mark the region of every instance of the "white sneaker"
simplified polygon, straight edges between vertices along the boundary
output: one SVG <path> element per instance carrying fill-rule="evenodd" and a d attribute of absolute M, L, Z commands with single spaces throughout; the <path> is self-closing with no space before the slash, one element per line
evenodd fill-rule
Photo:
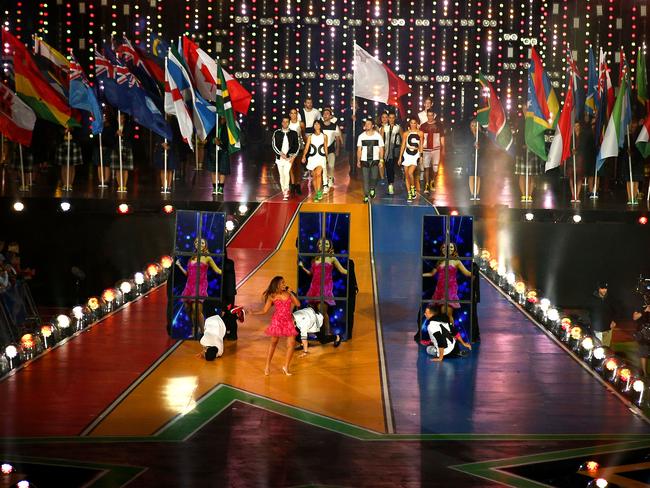
<path fill-rule="evenodd" d="M 393 184 L 389 184 L 388 187 L 388 194 L 393 196 L 394 192 Z"/>
<path fill-rule="evenodd" d="M 283 194 L 283 200 L 285 201 L 289 200 L 289 191 L 284 191 Z"/>
<path fill-rule="evenodd" d="M 331 177 L 330 175 L 329 180 L 329 186 L 332 187 L 334 186 L 334 177 Z"/>
<path fill-rule="evenodd" d="M 326 184 L 323 188 L 323 194 L 328 194 L 329 192 L 329 186 L 327 185 Z"/>

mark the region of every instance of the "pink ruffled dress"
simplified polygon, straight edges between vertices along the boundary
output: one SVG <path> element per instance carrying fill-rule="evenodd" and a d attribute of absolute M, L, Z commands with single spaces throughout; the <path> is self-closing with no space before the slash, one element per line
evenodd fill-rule
<path fill-rule="evenodd" d="M 317 297 L 321 296 L 321 283 L 323 268 L 323 262 L 313 262 L 311 268 L 312 277 L 310 287 L 307 293 L 307 297 Z M 333 294 L 333 278 L 332 274 L 334 265 L 330 262 L 325 262 L 324 265 L 325 274 L 324 283 L 324 291 L 322 294 L 325 300 L 328 305 L 335 305 Z"/>
<path fill-rule="evenodd" d="M 269 336 L 278 337 L 286 337 L 295 336 L 297 333 L 294 323 L 292 313 L 292 302 L 290 298 L 285 299 L 277 299 L 273 300 L 274 310 L 271 320 L 271 324 L 265 329 L 264 333 Z"/>
<path fill-rule="evenodd" d="M 445 281 L 448 275 L 447 294 L 448 301 L 449 306 L 456 309 L 460 308 L 460 304 L 456 301 L 459 300 L 458 294 L 457 271 L 456 266 L 450 264 L 446 266 L 444 264 L 440 264 L 437 269 L 437 281 L 436 288 L 433 295 L 433 299 L 434 303 L 444 303 L 445 297 Z M 445 270 L 448 269 L 448 273 Z"/>
<path fill-rule="evenodd" d="M 208 264 L 204 262 L 190 261 L 187 266 L 187 279 L 185 287 L 182 293 L 183 296 L 193 296 L 208 297 L 208 277 L 207 279 Z M 196 289 L 197 277 L 197 269 L 200 269 L 199 274 L 199 285 L 198 294 Z M 184 299 L 184 301 L 193 301 L 189 299 Z M 198 301 L 203 302 L 203 299 Z"/>

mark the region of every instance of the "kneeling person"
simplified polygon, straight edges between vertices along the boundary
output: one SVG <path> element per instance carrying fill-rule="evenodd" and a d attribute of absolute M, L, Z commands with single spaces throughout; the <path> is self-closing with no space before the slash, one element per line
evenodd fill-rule
<path fill-rule="evenodd" d="M 297 310 L 293 312 L 294 323 L 300 334 L 301 346 L 304 355 L 308 353 L 308 334 L 315 334 L 319 342 L 323 345 L 334 341 L 334 347 L 339 347 L 341 340 L 340 335 L 327 335 L 321 330 L 323 325 L 324 319 L 323 315 L 310 307 Z"/>
<path fill-rule="evenodd" d="M 427 353 L 434 356 L 433 361 L 441 361 L 446 357 L 463 357 L 468 353 L 460 348 L 459 343 L 470 351 L 472 349 L 471 345 L 464 341 L 460 333 L 450 321 L 447 314 L 446 305 L 441 305 L 437 311 L 434 304 L 429 304 L 425 309 L 426 326 L 431 342 L 431 346 L 427 347 Z"/>
<path fill-rule="evenodd" d="M 226 327 L 224 322 L 218 314 L 205 319 L 204 329 L 204 333 L 199 343 L 203 346 L 203 352 L 200 354 L 204 357 L 206 361 L 212 361 L 217 357 L 222 356 L 224 348 L 223 343 L 224 337 L 226 333 Z"/>

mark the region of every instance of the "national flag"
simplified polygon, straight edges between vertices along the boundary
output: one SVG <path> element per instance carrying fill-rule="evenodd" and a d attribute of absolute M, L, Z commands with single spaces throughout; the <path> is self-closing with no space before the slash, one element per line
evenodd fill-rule
<path fill-rule="evenodd" d="M 252 94 L 247 90 L 231 75 L 222 67 L 221 67 L 226 83 L 234 111 L 246 115 L 248 111 L 252 98 Z"/>
<path fill-rule="evenodd" d="M 176 117 L 181 135 L 186 143 L 193 149 L 192 138 L 194 129 L 191 112 L 186 102 L 183 94 L 181 90 L 183 86 L 183 77 L 181 69 L 177 62 L 172 59 L 172 56 L 168 56 L 165 60 L 165 83 L 164 106 L 165 112 Z"/>
<path fill-rule="evenodd" d="M 641 129 L 639 135 L 636 140 L 636 145 L 639 151 L 645 159 L 650 157 L 650 115 L 646 116 L 644 124 Z"/>
<path fill-rule="evenodd" d="M 228 137 L 228 145 L 229 153 L 231 154 L 241 149 L 240 132 L 238 124 L 236 120 L 234 110 L 230 99 L 229 88 L 226 80 L 224 70 L 218 64 L 216 102 L 217 112 L 221 117 L 225 117 Z"/>
<path fill-rule="evenodd" d="M 488 92 L 486 98 L 486 106 L 480 109 L 477 114 L 477 121 L 482 127 L 486 128 L 498 146 L 506 151 L 510 150 L 513 144 L 513 136 L 507 121 L 506 115 L 502 105 L 492 85 L 482 73 L 479 73 L 479 82 L 484 90 Z"/>
<path fill-rule="evenodd" d="M 569 78 L 573 90 L 574 112 L 574 120 L 578 121 L 583 120 L 585 104 L 585 95 L 584 88 L 581 82 L 582 78 L 577 65 L 570 51 L 568 53 L 568 62 L 570 75 Z"/>
<path fill-rule="evenodd" d="M 379 102 L 394 106 L 399 107 L 400 103 L 400 97 L 408 94 L 411 90 L 407 83 L 394 73 L 388 66 L 356 44 L 354 46 L 354 96 Z"/>
<path fill-rule="evenodd" d="M 38 116 L 44 119 L 67 127 L 80 125 L 73 117 L 72 109 L 68 104 L 66 99 L 50 85 L 42 75 L 26 47 L 10 33 L 2 29 L 2 41 L 5 47 L 13 57 L 15 76 L 15 85 L 17 94 L 31 107 Z"/>
<path fill-rule="evenodd" d="M 601 58 L 600 65 L 600 90 L 601 100 L 605 102 L 607 120 L 611 115 L 616 97 L 615 97 L 613 84 L 611 80 L 611 71 L 606 62 L 606 56 L 603 50 L 601 48 L 600 57 Z"/>
<path fill-rule="evenodd" d="M 185 101 L 192 112 L 193 124 L 196 131 L 197 135 L 201 140 L 205 140 L 215 125 L 216 121 L 216 109 L 197 92 L 192 85 L 191 78 L 187 70 L 187 66 L 184 61 L 180 53 L 173 47 L 169 51 L 168 56 L 178 68 L 181 78 L 175 80 L 178 87 L 182 94 Z"/>
<path fill-rule="evenodd" d="M 145 65 L 147 70 L 156 81 L 160 87 L 164 89 L 164 68 L 161 64 L 159 59 L 154 60 L 149 54 L 142 49 L 136 46 L 136 51 L 139 53 L 141 62 Z"/>
<path fill-rule="evenodd" d="M 621 50 L 620 57 L 620 67 L 619 78 L 620 90 L 623 84 L 623 80 L 625 80 L 627 88 L 623 102 L 621 123 L 623 129 L 619 135 L 619 147 L 624 147 L 624 139 L 625 133 L 632 119 L 632 109 L 630 89 L 631 87 L 630 72 L 623 49 Z"/>
<path fill-rule="evenodd" d="M 103 114 L 94 91 L 85 76 L 82 68 L 71 50 L 70 55 L 71 59 L 70 63 L 69 84 L 69 99 L 71 107 L 86 111 L 90 113 L 93 119 L 91 125 L 91 130 L 94 135 L 103 132 Z"/>
<path fill-rule="evenodd" d="M 31 145 L 33 131 L 36 121 L 36 115 L 32 109 L 4 84 L 0 83 L 0 132 L 10 140 L 25 146 Z"/>
<path fill-rule="evenodd" d="M 628 85 L 625 76 L 622 81 L 616 101 L 605 132 L 596 163 L 596 169 L 598 172 L 607 158 L 618 156 L 620 142 L 626 129 L 623 124 L 623 113 L 625 102 L 627 96 Z"/>
<path fill-rule="evenodd" d="M 532 48 L 528 74 L 528 88 L 527 107 L 525 115 L 525 143 L 530 150 L 544 160 L 547 159 L 544 134 L 545 130 L 554 128 L 559 114 L 559 107 L 555 93 L 538 55 L 534 48 Z"/>
<path fill-rule="evenodd" d="M 650 107 L 649 102 L 650 100 L 648 92 L 648 82 L 647 77 L 646 62 L 642 47 L 640 45 L 638 53 L 636 69 L 636 80 L 637 98 L 642 105 L 646 105 L 648 109 L 646 114 L 650 116 Z"/>
<path fill-rule="evenodd" d="M 548 158 L 545 165 L 545 172 L 558 167 L 571 155 L 571 144 L 573 125 L 573 114 L 575 107 L 573 92 L 573 84 L 571 81 L 573 77 L 571 70 L 569 70 L 569 82 L 564 103 L 558 124 L 556 128 L 555 136 L 551 144 L 548 154 Z"/>
<path fill-rule="evenodd" d="M 163 61 L 167 56 L 170 47 L 169 43 L 160 37 L 152 33 L 149 38 L 150 48 L 153 55 Z"/>
<path fill-rule="evenodd" d="M 589 49 L 588 60 L 588 65 L 587 94 L 585 104 L 586 109 L 588 114 L 593 115 L 597 113 L 600 103 L 599 90 L 598 92 L 599 83 L 598 70 L 597 70 L 595 57 L 592 49 L 590 45 Z"/>
<path fill-rule="evenodd" d="M 118 85 L 116 81 L 116 67 L 110 59 L 106 56 L 101 51 L 95 50 L 95 59 L 96 79 L 100 87 L 100 92 L 109 104 L 117 109 L 126 113 L 130 114 L 132 110 L 131 103 L 131 99 L 128 93 L 126 86 Z"/>
<path fill-rule="evenodd" d="M 69 86 L 69 72 L 70 68 L 68 59 L 61 53 L 48 44 L 41 38 L 37 36 L 33 36 L 34 44 L 35 61 L 43 75 L 54 89 L 67 98 Z"/>
<path fill-rule="evenodd" d="M 128 38 L 124 37 L 119 45 L 114 49 L 119 60 L 128 67 L 131 72 L 136 76 L 149 96 L 155 101 L 162 106 L 162 97 L 161 85 L 164 85 L 164 74 L 159 67 L 149 69 L 152 64 L 156 67 L 155 63 L 146 62 L 142 55 L 140 50 L 132 44 Z"/>

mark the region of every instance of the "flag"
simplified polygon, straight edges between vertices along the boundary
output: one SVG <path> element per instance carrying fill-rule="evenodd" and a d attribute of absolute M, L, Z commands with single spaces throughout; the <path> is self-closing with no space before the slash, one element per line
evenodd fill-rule
<path fill-rule="evenodd" d="M 151 47 L 151 52 L 157 59 L 164 60 L 167 56 L 170 47 L 169 43 L 160 37 L 152 33 L 151 33 L 149 38 L 149 42 Z"/>
<path fill-rule="evenodd" d="M 624 77 L 609 120 L 597 158 L 596 169 L 598 172 L 604 163 L 605 159 L 618 156 L 620 142 L 623 138 L 626 127 L 623 125 L 624 119 L 623 111 L 627 94 L 628 86 L 626 78 Z"/>
<path fill-rule="evenodd" d="M 99 84 L 100 92 L 109 104 L 119 110 L 130 114 L 132 110 L 130 97 L 125 86 L 118 85 L 116 81 L 116 67 L 110 59 L 101 52 L 97 50 L 95 52 L 95 59 L 96 79 Z"/>
<path fill-rule="evenodd" d="M 637 98 L 642 105 L 647 105 L 650 100 L 648 93 L 648 85 L 646 65 L 645 57 L 641 46 L 640 45 L 638 53 L 636 71 L 636 78 Z M 650 115 L 650 106 L 648 106 L 647 115 Z"/>
<path fill-rule="evenodd" d="M 161 66 L 160 60 L 157 57 L 156 60 L 152 59 L 150 55 L 142 49 L 136 46 L 136 51 L 139 53 L 141 61 L 145 65 L 147 70 L 156 81 L 161 88 L 164 89 L 164 67 Z"/>
<path fill-rule="evenodd" d="M 558 124 L 556 128 L 555 136 L 550 147 L 545 167 L 545 172 L 558 167 L 571 155 L 571 144 L 573 125 L 573 114 L 575 107 L 573 92 L 573 73 L 569 69 L 569 80 L 568 87 L 564 103 Z"/>
<path fill-rule="evenodd" d="M 392 71 L 386 65 L 356 44 L 354 46 L 354 96 L 379 102 L 399 107 L 401 97 L 411 92 L 407 83 L 398 76 Z M 405 113 L 401 109 L 400 113 Z"/>
<path fill-rule="evenodd" d="M 189 73 L 182 57 L 174 47 L 169 49 L 168 58 L 178 69 L 172 73 L 180 76 L 175 79 L 176 86 L 180 91 L 186 103 L 191 110 L 193 123 L 197 135 L 201 140 L 205 140 L 215 125 L 216 121 L 216 111 L 215 107 L 210 105 L 193 87 Z"/>
<path fill-rule="evenodd" d="M 181 68 L 176 62 L 172 60 L 172 56 L 168 56 L 165 60 L 165 83 L 164 106 L 165 112 L 176 117 L 179 127 L 181 135 L 186 143 L 193 149 L 192 141 L 192 137 L 194 129 L 190 110 L 185 101 L 183 94 L 179 85 L 183 83 L 183 77 L 181 72 Z"/>
<path fill-rule="evenodd" d="M 498 146 L 506 151 L 510 150 L 513 144 L 513 136 L 507 121 L 506 115 L 501 103 L 498 98 L 494 88 L 483 74 L 479 72 L 479 82 L 484 90 L 488 91 L 489 95 L 486 98 L 486 106 L 480 109 L 477 114 L 477 121 L 483 128 L 487 127 L 489 133 L 493 138 Z"/>
<path fill-rule="evenodd" d="M 184 35 L 181 42 L 183 56 L 187 64 L 189 73 L 192 79 L 194 85 L 199 92 L 206 100 L 215 101 L 216 97 L 216 87 L 218 75 L 218 62 L 211 57 L 188 38 Z M 238 113 L 247 114 L 252 96 L 240 83 L 222 68 L 230 96 L 233 109 Z"/>
<path fill-rule="evenodd" d="M 650 157 L 650 115 L 645 117 L 645 121 L 637 138 L 636 143 L 637 148 L 644 158 Z"/>
<path fill-rule="evenodd" d="M 554 128 L 559 114 L 559 105 L 553 88 L 536 51 L 532 47 L 531 52 L 531 60 L 528 72 L 528 88 L 527 107 L 525 115 L 525 138 L 526 146 L 534 153 L 545 161 L 547 157 L 544 135 L 545 130 Z"/>
<path fill-rule="evenodd" d="M 136 77 L 141 84 L 143 88 L 156 104 L 158 106 L 162 107 L 162 94 L 161 87 L 155 75 L 149 69 L 149 63 L 145 62 L 137 48 L 132 45 L 128 38 L 124 37 L 121 43 L 116 47 L 115 52 L 118 58 Z M 159 69 L 157 75 L 160 75 L 161 71 Z M 164 83 L 164 75 L 162 80 Z"/>
<path fill-rule="evenodd" d="M 41 72 L 53 88 L 67 98 L 69 87 L 69 71 L 70 69 L 69 62 L 65 56 L 48 44 L 41 38 L 37 36 L 33 36 L 34 40 L 34 46 L 35 60 Z"/>
<path fill-rule="evenodd" d="M 103 114 L 96 96 L 95 92 L 90 85 L 84 74 L 81 66 L 76 59 L 72 51 L 70 53 L 71 59 L 70 63 L 69 84 L 69 99 L 71 107 L 86 111 L 90 113 L 93 119 L 91 125 L 91 130 L 94 135 L 103 132 Z"/>
<path fill-rule="evenodd" d="M 577 65 L 570 51 L 568 51 L 568 61 L 570 73 L 569 81 L 571 84 L 573 92 L 574 118 L 576 122 L 583 119 L 585 106 L 585 95 L 584 88 L 581 82 L 582 78 Z"/>
<path fill-rule="evenodd" d="M 44 119 L 67 127 L 80 125 L 73 117 L 72 111 L 65 98 L 50 85 L 42 75 L 29 52 L 22 43 L 7 31 L 2 30 L 2 41 L 5 47 L 13 57 L 15 76 L 15 86 L 17 94 L 31 107 L 38 116 Z"/>
<path fill-rule="evenodd" d="M 632 109 L 630 89 L 631 86 L 630 73 L 629 67 L 626 61 L 624 51 L 621 50 L 620 56 L 619 89 L 622 89 L 624 79 L 626 82 L 626 87 L 627 87 L 625 96 L 623 100 L 622 114 L 622 118 L 621 122 L 623 130 L 619 133 L 619 147 L 624 147 L 624 141 L 625 133 L 632 119 Z"/>
<path fill-rule="evenodd" d="M 217 112 L 220 116 L 225 118 L 228 137 L 228 145 L 229 153 L 231 154 L 241 149 L 240 133 L 239 129 L 230 97 L 228 86 L 223 69 L 218 64 L 216 102 Z"/>
<path fill-rule="evenodd" d="M 589 50 L 588 69 L 587 94 L 585 104 L 586 109 L 588 114 L 593 115 L 597 113 L 600 103 L 599 93 L 598 89 L 599 83 L 598 70 L 597 72 L 595 57 L 592 49 L 590 45 Z"/>
<path fill-rule="evenodd" d="M 24 146 L 30 146 L 31 144 L 33 131 L 36 120 L 36 115 L 32 109 L 4 84 L 0 83 L 0 133 L 4 134 L 9 140 L 16 142 Z"/>

